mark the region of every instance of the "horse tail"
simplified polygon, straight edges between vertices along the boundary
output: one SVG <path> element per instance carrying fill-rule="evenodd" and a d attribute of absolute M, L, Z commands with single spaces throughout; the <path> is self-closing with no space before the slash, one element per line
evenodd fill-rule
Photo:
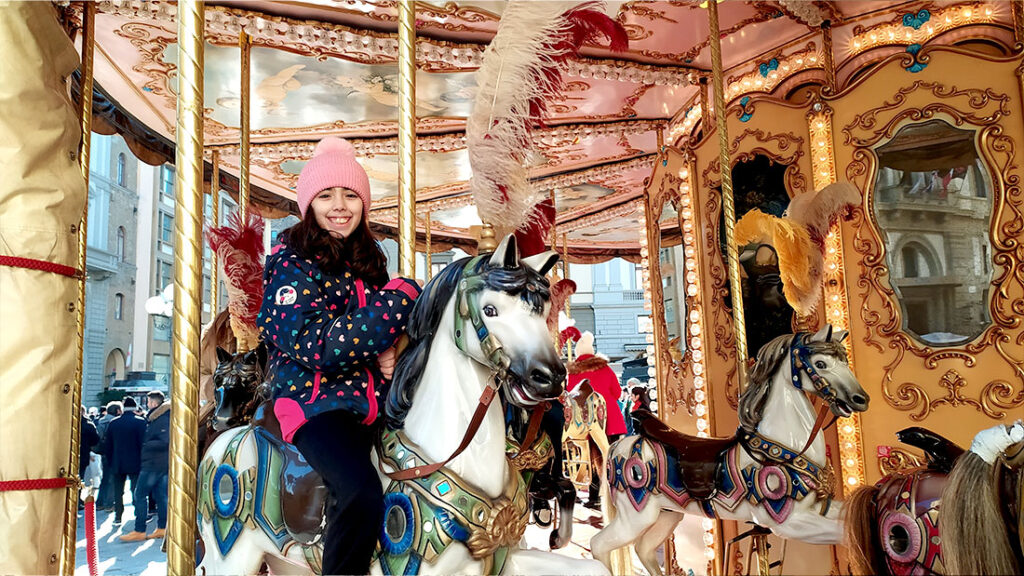
<path fill-rule="evenodd" d="M 844 503 L 843 510 L 845 535 L 849 547 L 852 573 L 856 575 L 888 574 L 889 570 L 884 558 L 879 532 L 879 520 L 875 501 L 881 490 L 875 486 L 863 486 L 854 492 Z"/>
<path fill-rule="evenodd" d="M 942 539 L 942 549 L 943 563 L 949 574 L 1020 574 L 1023 566 L 1019 566 L 1013 554 L 1007 529 L 999 508 L 999 502 L 993 480 L 993 467 L 972 451 L 967 451 L 957 460 L 942 495 L 939 519 L 939 528 Z"/>

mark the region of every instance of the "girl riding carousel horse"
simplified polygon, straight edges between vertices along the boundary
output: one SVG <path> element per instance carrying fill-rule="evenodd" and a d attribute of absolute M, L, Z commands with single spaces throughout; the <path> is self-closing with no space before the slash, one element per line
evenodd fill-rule
<path fill-rule="evenodd" d="M 356 160 L 351 144 L 338 138 L 325 138 L 299 175 L 297 198 L 302 221 L 280 234 L 281 243 L 266 264 L 263 302 L 258 321 L 268 352 L 268 381 L 273 389 L 274 408 L 284 439 L 294 444 L 324 481 L 330 493 L 322 569 L 325 574 L 367 574 L 378 533 L 367 526 L 380 526 L 384 514 L 382 488 L 370 456 L 381 402 L 395 367 L 394 343 L 405 331 L 406 323 L 420 289 L 415 281 L 399 278 L 388 281 L 385 256 L 369 230 L 367 219 L 371 201 L 368 176 Z"/>

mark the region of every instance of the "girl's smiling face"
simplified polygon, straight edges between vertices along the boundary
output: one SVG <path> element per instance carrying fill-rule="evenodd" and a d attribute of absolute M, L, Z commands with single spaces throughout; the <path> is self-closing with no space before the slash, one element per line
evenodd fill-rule
<path fill-rule="evenodd" d="M 313 199 L 310 206 L 313 210 L 317 224 L 335 238 L 348 238 L 360 223 L 363 213 L 362 201 L 356 192 L 342 187 L 332 187 L 319 192 Z"/>

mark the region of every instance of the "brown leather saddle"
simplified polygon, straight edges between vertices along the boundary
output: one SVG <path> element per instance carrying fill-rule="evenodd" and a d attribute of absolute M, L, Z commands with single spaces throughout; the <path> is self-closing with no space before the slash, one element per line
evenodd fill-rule
<path fill-rule="evenodd" d="M 727 438 L 703 438 L 690 435 L 673 429 L 650 412 L 645 410 L 633 412 L 633 417 L 639 421 L 640 425 L 639 433 L 645 438 L 659 442 L 677 454 L 678 471 L 688 494 L 699 500 L 706 500 L 714 497 L 718 489 L 717 482 L 720 476 L 720 467 L 724 465 L 724 453 L 739 442 L 735 436 Z"/>
<path fill-rule="evenodd" d="M 293 539 L 301 544 L 307 545 L 313 543 L 321 533 L 325 507 L 328 496 L 328 491 L 319 474 L 315 472 L 295 446 L 283 440 L 279 423 L 274 413 L 272 399 L 262 403 L 257 409 L 251 425 L 261 427 L 272 436 L 285 461 L 281 474 L 281 495 L 282 513 L 286 528 Z"/>

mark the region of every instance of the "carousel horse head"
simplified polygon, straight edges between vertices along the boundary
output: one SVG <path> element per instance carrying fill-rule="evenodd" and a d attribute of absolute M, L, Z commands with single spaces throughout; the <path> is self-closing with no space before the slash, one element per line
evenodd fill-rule
<path fill-rule="evenodd" d="M 262 399 L 259 388 L 263 382 L 264 368 L 266 361 L 266 347 L 262 343 L 254 349 L 246 352 L 233 355 L 217 347 L 218 364 L 213 376 L 215 388 L 216 407 L 213 420 L 213 428 L 219 432 L 242 423 L 254 412 L 256 406 Z"/>
<path fill-rule="evenodd" d="M 779 336 L 762 347 L 758 353 L 757 361 L 751 372 L 749 386 L 740 398 L 739 411 L 740 423 L 745 429 L 755 430 L 763 415 L 767 404 L 774 376 L 780 372 L 782 362 L 788 361 L 790 365 L 790 384 L 799 390 L 808 392 L 825 401 L 834 415 L 838 417 L 848 417 L 855 412 L 862 412 L 868 409 L 869 396 L 859 383 L 849 366 L 843 341 L 849 334 L 845 331 L 833 332 L 832 325 L 827 325 L 816 333 L 801 333 Z"/>
<path fill-rule="evenodd" d="M 520 259 L 515 236 L 505 236 L 495 252 L 457 261 L 445 269 L 425 286 L 413 309 L 408 328 L 410 344 L 399 358 L 387 403 L 388 424 L 398 429 L 408 413 L 434 337 L 450 336 L 460 353 L 496 374 L 501 384 L 506 386 L 506 399 L 513 404 L 526 409 L 561 395 L 565 378 L 565 367 L 556 353 L 548 330 L 547 321 L 551 293 L 546 276 L 558 260 L 558 253 L 550 251 Z"/>
<path fill-rule="evenodd" d="M 553 346 L 546 323 L 550 302 L 549 282 L 545 276 L 557 262 L 558 254 L 552 251 L 520 259 L 515 237 L 510 235 L 504 238 L 494 253 L 461 260 L 449 266 L 426 285 L 411 314 L 408 326 L 409 345 L 400 356 L 387 402 L 388 425 L 395 429 L 402 427 L 423 372 L 434 338 L 448 337 L 458 352 L 494 373 L 500 385 L 504 386 L 508 402 L 521 407 L 531 407 L 541 402 L 558 397 L 563 391 L 566 369 Z"/>

